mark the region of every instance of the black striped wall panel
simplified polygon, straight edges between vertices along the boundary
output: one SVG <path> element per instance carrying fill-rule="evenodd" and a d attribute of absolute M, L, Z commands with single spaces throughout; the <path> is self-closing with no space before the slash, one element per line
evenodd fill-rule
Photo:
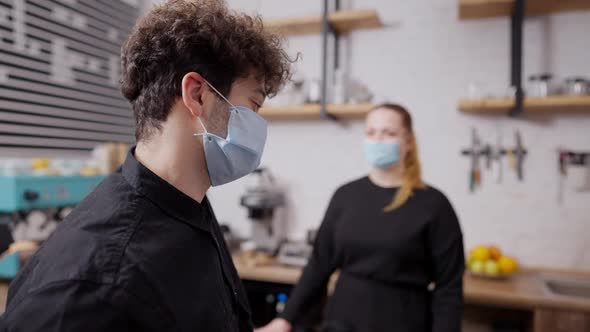
<path fill-rule="evenodd" d="M 67 154 L 88 151 L 101 142 L 116 142 L 133 143 L 133 121 L 130 106 L 119 91 L 120 65 L 120 47 L 130 32 L 137 18 L 142 12 L 145 0 L 0 0 L 0 158 L 4 152 L 10 155 L 19 154 L 38 154 L 48 151 Z"/>

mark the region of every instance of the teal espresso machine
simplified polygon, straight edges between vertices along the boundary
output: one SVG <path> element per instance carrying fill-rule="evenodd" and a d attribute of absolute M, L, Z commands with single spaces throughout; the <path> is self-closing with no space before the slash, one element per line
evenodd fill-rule
<path fill-rule="evenodd" d="M 32 241 L 40 243 L 44 241 L 55 228 L 58 222 L 64 219 L 74 206 L 81 202 L 106 176 L 82 176 L 78 175 L 68 176 L 28 175 L 9 175 L 0 177 L 0 253 L 5 252 L 13 241 Z M 0 279 L 12 279 L 18 271 L 20 261 L 17 252 L 9 254 L 5 254 L 0 257 Z"/>

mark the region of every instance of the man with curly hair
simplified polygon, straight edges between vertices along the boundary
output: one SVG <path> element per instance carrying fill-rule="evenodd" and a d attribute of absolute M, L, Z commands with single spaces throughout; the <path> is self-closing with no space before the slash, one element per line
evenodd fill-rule
<path fill-rule="evenodd" d="M 132 104 L 136 125 L 137 146 L 130 151 L 122 167 L 103 182 L 74 210 L 37 252 L 11 284 L 6 312 L 0 320 L 0 331 L 68 331 L 252 331 L 250 309 L 242 286 L 205 193 L 210 187 L 228 183 L 249 173 L 258 167 L 266 138 L 266 122 L 257 113 L 267 96 L 274 94 L 289 77 L 291 61 L 282 48 L 278 37 L 263 30 L 261 19 L 230 11 L 222 0 L 171 0 L 154 9 L 138 22 L 122 50 L 122 93 Z"/>

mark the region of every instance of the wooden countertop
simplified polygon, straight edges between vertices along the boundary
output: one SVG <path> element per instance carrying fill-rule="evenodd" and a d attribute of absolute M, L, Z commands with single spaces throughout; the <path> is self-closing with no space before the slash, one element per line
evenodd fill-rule
<path fill-rule="evenodd" d="M 0 313 L 4 312 L 5 310 L 5 305 L 7 300 L 8 290 L 8 283 L 2 282 L 0 282 Z"/>
<path fill-rule="evenodd" d="M 567 296 L 560 296 L 552 294 L 544 288 L 543 278 L 558 279 L 581 279 L 590 281 L 590 272 L 559 271 L 544 269 L 528 269 L 518 273 L 506 280 L 492 280 L 475 277 L 466 274 L 464 278 L 464 295 L 466 303 L 492 306 L 497 307 L 533 310 L 540 308 L 550 308 L 590 312 L 590 301 Z M 236 267 L 242 279 L 287 284 L 295 284 L 303 271 L 299 268 L 277 265 L 257 266 L 248 266 L 236 259 Z"/>
<path fill-rule="evenodd" d="M 586 312 L 590 313 L 590 300 L 584 300 L 563 296 L 557 296 L 549 293 L 544 287 L 542 280 L 546 277 L 553 279 L 573 278 L 577 279 L 590 280 L 590 272 L 558 271 L 543 269 L 527 269 L 506 280 L 494 280 L 482 279 L 466 275 L 464 281 L 464 294 L 466 303 L 492 306 L 496 307 L 532 310 L 543 308 L 550 308 Z M 236 259 L 236 267 L 242 279 L 249 280 L 287 284 L 295 284 L 301 275 L 302 269 L 277 265 L 257 266 L 248 266 Z M 8 288 L 8 284 L 0 282 L 0 313 L 4 311 Z M 331 288 L 337 278 L 337 274 L 332 279 Z"/>

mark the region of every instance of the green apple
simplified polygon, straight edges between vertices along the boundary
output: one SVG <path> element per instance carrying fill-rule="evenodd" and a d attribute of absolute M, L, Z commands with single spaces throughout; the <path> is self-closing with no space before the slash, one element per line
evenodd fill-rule
<path fill-rule="evenodd" d="M 490 276 L 497 276 L 500 274 L 500 270 L 498 265 L 496 261 L 492 260 L 488 260 L 485 262 L 485 266 L 484 269 L 486 274 Z"/>
<path fill-rule="evenodd" d="M 485 269 L 484 262 L 480 260 L 472 260 L 469 266 L 470 271 L 474 273 L 478 273 L 480 274 L 484 272 L 484 267 Z"/>

